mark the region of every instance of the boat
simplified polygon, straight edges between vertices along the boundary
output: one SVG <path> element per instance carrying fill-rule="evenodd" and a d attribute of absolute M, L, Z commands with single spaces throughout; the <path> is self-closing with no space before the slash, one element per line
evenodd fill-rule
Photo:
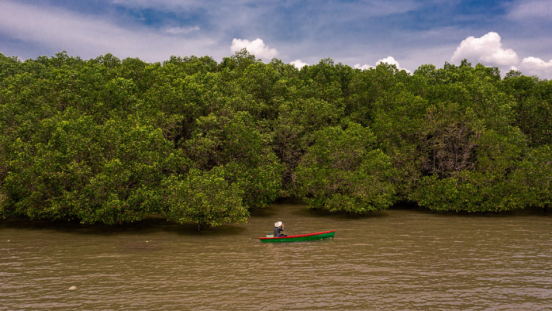
<path fill-rule="evenodd" d="M 335 234 L 335 230 L 331 231 L 328 231 L 313 233 L 298 235 L 291 235 L 284 237 L 274 237 L 271 235 L 264 237 L 259 237 L 260 242 L 265 243 L 272 243 L 293 242 L 297 242 L 317 240 L 322 239 L 329 238 L 333 238 Z"/>

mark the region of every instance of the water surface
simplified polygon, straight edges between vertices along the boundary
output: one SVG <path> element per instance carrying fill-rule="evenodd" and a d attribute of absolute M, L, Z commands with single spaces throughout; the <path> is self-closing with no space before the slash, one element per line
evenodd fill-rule
<path fill-rule="evenodd" d="M 194 226 L 183 226 L 156 219 L 122 227 L 86 226 L 45 222 L 11 221 L 0 222 L 0 310 L 552 310 L 552 242 L 551 217 L 535 211 L 498 215 L 470 215 L 436 214 L 414 209 L 392 209 L 370 217 L 351 217 L 307 210 L 303 204 L 276 204 L 266 209 L 255 212 L 247 224 L 226 226 L 197 233 Z M 321 241 L 284 244 L 267 244 L 258 242 L 258 237 L 271 233 L 273 224 L 277 219 L 284 222 L 287 234 L 299 234 L 337 229 L 335 238 Z"/>

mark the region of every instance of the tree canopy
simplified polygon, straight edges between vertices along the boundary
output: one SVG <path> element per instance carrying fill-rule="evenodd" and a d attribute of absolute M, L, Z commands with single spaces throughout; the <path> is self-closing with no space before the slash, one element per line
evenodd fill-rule
<path fill-rule="evenodd" d="M 429 64 L 420 66 L 412 75 L 387 63 L 365 70 L 355 69 L 327 58 L 316 64 L 298 69 L 277 59 L 265 64 L 243 49 L 218 63 L 209 56 L 172 57 L 163 63 L 148 63 L 135 58 L 120 59 L 109 53 L 87 61 L 64 53 L 22 61 L 16 57 L 0 56 L 0 216 L 4 218 L 25 216 L 33 219 L 78 220 L 83 223 L 120 223 L 138 221 L 152 214 L 159 214 L 177 222 L 216 226 L 247 221 L 250 210 L 265 207 L 279 197 L 298 197 L 312 208 L 361 214 L 383 210 L 398 202 L 411 202 L 432 210 L 465 212 L 508 211 L 533 206 L 545 208 L 552 204 L 552 82 L 511 71 L 502 78 L 497 68 L 463 62 L 458 66 L 446 62 L 442 68 Z"/>

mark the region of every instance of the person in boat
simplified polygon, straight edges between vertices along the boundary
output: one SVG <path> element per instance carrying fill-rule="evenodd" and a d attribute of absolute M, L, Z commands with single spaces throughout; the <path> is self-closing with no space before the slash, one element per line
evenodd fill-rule
<path fill-rule="evenodd" d="M 274 237 L 287 237 L 287 235 L 281 233 L 284 231 L 284 224 L 280 221 L 279 221 L 274 224 Z"/>

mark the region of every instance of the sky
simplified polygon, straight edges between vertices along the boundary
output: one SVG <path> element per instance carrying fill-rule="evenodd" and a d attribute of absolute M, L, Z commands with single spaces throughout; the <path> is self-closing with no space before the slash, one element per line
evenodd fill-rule
<path fill-rule="evenodd" d="M 122 59 L 129 57 L 141 59 L 148 62 L 162 62 L 173 56 L 210 56 L 218 62 L 244 48 L 266 63 L 275 58 L 298 67 L 315 64 L 327 57 L 355 68 L 368 69 L 383 61 L 395 65 L 412 73 L 422 64 L 432 64 L 441 69 L 446 62 L 458 64 L 465 58 L 474 65 L 478 63 L 498 67 L 503 75 L 514 68 L 526 75 L 536 75 L 542 79 L 552 79 L 552 0 L 508 0 L 504 1 L 440 0 L 302 0 L 90 0 L 0 0 L 0 53 L 25 59 L 67 51 L 68 55 L 89 59 L 110 53 Z"/>

